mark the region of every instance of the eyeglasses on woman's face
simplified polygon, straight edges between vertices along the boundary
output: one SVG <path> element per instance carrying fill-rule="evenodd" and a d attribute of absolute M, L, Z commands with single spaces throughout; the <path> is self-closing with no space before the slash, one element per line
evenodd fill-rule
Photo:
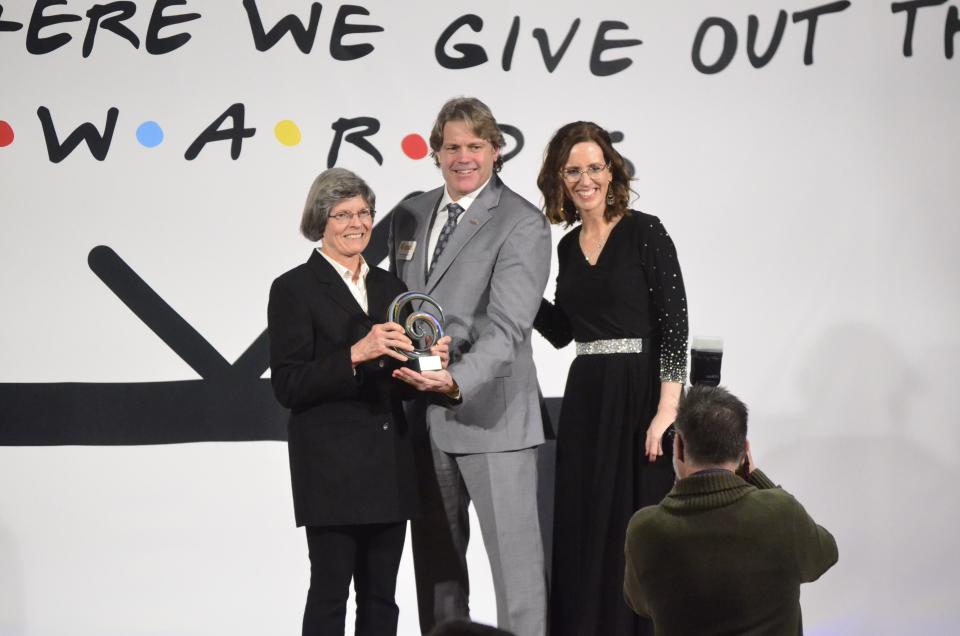
<path fill-rule="evenodd" d="M 610 164 L 606 164 L 592 164 L 583 169 L 576 167 L 568 167 L 561 170 L 561 174 L 565 181 L 573 183 L 579 181 L 585 173 L 592 178 L 600 176 L 603 172 L 609 168 Z"/>
<path fill-rule="evenodd" d="M 356 212 L 339 211 L 339 212 L 330 213 L 329 218 L 339 223 L 344 224 L 351 222 L 355 218 L 364 223 L 372 221 L 376 211 L 368 208 L 364 208 Z"/>

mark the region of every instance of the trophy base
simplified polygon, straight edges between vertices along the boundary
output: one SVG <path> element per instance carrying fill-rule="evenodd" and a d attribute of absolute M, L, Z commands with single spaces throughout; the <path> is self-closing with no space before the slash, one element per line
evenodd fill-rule
<path fill-rule="evenodd" d="M 430 355 L 413 358 L 405 365 L 418 372 L 431 371 L 437 371 L 442 370 L 442 364 L 439 356 Z"/>

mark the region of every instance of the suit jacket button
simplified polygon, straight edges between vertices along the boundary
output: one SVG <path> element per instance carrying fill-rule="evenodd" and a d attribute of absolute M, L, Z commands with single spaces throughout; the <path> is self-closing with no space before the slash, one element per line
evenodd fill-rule
<path fill-rule="evenodd" d="M 382 429 L 385 431 L 389 430 L 389 423 L 385 423 L 382 425 Z"/>
<path fill-rule="evenodd" d="M 382 368 L 385 366 L 385 362 L 382 360 L 381 359 L 378 363 L 379 367 Z"/>

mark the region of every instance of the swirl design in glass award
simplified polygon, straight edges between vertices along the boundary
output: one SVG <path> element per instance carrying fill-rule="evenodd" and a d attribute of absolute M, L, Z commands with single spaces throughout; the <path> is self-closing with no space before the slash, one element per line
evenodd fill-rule
<path fill-rule="evenodd" d="M 442 370 L 441 357 L 431 354 L 430 349 L 444 334 L 444 320 L 443 311 L 439 304 L 429 295 L 419 292 L 406 292 L 397 296 L 388 306 L 387 320 L 400 324 L 404 327 L 406 334 L 413 344 L 414 351 L 396 350 L 408 358 L 407 366 L 419 372 Z"/>

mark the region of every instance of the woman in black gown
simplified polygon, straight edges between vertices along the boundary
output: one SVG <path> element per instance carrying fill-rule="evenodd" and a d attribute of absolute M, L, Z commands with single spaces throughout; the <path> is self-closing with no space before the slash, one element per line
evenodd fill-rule
<path fill-rule="evenodd" d="M 633 614 L 623 600 L 624 534 L 633 511 L 659 502 L 675 481 L 670 457 L 663 454 L 663 434 L 674 420 L 686 372 L 687 315 L 684 287 L 674 244 L 657 217 L 628 209 L 630 190 L 624 160 L 614 148 L 607 132 L 592 122 L 574 122 L 559 129 L 550 142 L 538 180 L 549 221 L 567 226 L 580 223 L 559 242 L 555 305 L 544 299 L 534 327 L 558 349 L 575 340 L 578 354 L 569 369 L 558 430 L 550 623 L 553 636 L 632 635 L 652 632 L 650 624 Z"/>

